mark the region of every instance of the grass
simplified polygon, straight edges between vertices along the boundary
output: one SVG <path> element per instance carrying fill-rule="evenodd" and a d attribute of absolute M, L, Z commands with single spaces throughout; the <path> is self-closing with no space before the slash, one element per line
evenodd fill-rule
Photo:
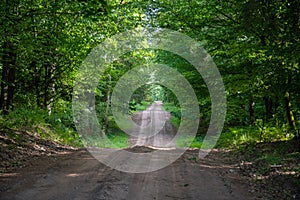
<path fill-rule="evenodd" d="M 72 115 L 68 113 L 54 113 L 50 115 L 44 110 L 36 108 L 30 109 L 26 108 L 20 108 L 13 111 L 8 115 L 0 115 L 0 126 L 4 129 L 20 130 L 30 132 L 30 133 L 39 135 L 41 139 L 46 139 L 72 146 L 76 146 L 78 147 L 82 146 L 79 135 L 75 132 L 75 127 L 73 127 Z"/>
<path fill-rule="evenodd" d="M 203 141 L 204 137 L 202 136 L 192 137 L 194 136 L 181 136 L 180 138 L 179 136 L 176 142 L 176 146 L 179 147 L 184 147 L 197 148 L 201 148 Z"/>
<path fill-rule="evenodd" d="M 132 110 L 132 112 L 133 114 L 140 111 L 146 110 L 147 107 L 152 104 L 152 102 L 146 101 L 140 101 L 142 102 L 136 105 L 135 106 L 135 110 Z"/>
<path fill-rule="evenodd" d="M 110 133 L 106 135 L 109 142 L 106 142 L 100 138 L 95 136 L 87 138 L 83 141 L 81 137 L 77 133 L 74 126 L 71 111 L 66 113 L 62 112 L 53 112 L 50 116 L 45 110 L 39 109 L 16 109 L 8 115 L 0 115 L 0 127 L 4 129 L 25 131 L 34 135 L 38 135 L 39 138 L 53 141 L 57 142 L 61 144 L 68 145 L 76 147 L 83 147 L 85 142 L 86 144 L 106 148 L 123 148 L 128 146 L 127 144 L 128 136 L 124 133 L 118 130 Z M 14 136 L 17 142 L 19 139 L 17 134 Z"/>
<path fill-rule="evenodd" d="M 120 133 L 108 134 L 107 135 L 108 139 L 114 144 L 114 147 L 119 148 L 127 148 L 128 146 L 128 135 L 123 132 L 118 132 Z"/>
<path fill-rule="evenodd" d="M 216 148 L 222 148 L 229 149 L 236 148 L 243 144 L 251 144 L 259 141 L 260 139 L 260 133 L 258 129 L 251 127 L 230 127 L 232 128 L 228 128 L 225 132 L 221 133 L 221 134 L 216 145 Z"/>
<path fill-rule="evenodd" d="M 231 149 L 236 148 L 243 144 L 255 143 L 255 142 L 259 140 L 259 131 L 254 129 L 255 128 L 229 128 L 229 129 L 221 134 L 215 146 L 215 148 Z M 204 138 L 205 135 L 201 135 L 194 137 L 190 136 L 180 137 L 176 143 L 178 147 L 188 147 L 188 146 L 192 148 L 204 148 L 206 147 L 202 147 Z"/>
<path fill-rule="evenodd" d="M 128 135 L 123 132 L 119 131 L 120 132 L 110 133 L 105 136 L 106 137 L 101 137 L 97 135 L 86 137 L 83 138 L 83 143 L 84 143 L 86 147 L 90 147 L 107 148 L 127 148 L 128 146 Z"/>

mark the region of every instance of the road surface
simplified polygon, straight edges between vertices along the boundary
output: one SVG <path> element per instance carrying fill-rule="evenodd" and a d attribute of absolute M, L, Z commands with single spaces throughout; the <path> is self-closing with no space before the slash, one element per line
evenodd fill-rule
<path fill-rule="evenodd" d="M 1 187 L 0 199 L 5 200 L 36 200 L 56 200 L 60 199 L 69 200 L 82 200 L 86 199 L 97 200 L 155 200 L 159 199 L 164 200 L 171 200 L 188 199 L 203 200 L 256 199 L 253 195 L 248 192 L 248 183 L 239 176 L 236 172 L 237 168 L 235 165 L 225 164 L 220 160 L 216 159 L 211 155 L 201 161 L 196 158 L 198 152 L 190 150 L 186 152 L 183 156 L 173 163 L 165 168 L 154 172 L 138 174 L 126 173 L 112 169 L 102 164 L 90 155 L 88 151 L 82 149 L 74 152 L 70 152 L 52 157 L 47 157 L 38 159 L 32 161 L 31 165 L 9 173 L 1 174 Z M 132 150 L 138 152 L 142 149 L 137 148 Z"/>
<path fill-rule="evenodd" d="M 53 156 L 49 156 L 30 158 L 27 166 L 16 170 L 0 174 L 0 200 L 7 200 L 83 200 L 87 199 L 96 200 L 178 200 L 182 199 L 205 200 L 231 200 L 235 199 L 239 200 L 256 199 L 253 195 L 249 193 L 248 182 L 239 175 L 237 165 L 231 164 L 227 164 L 221 156 L 216 152 L 203 159 L 198 159 L 198 150 L 188 150 L 181 157 L 171 164 L 159 170 L 146 173 L 127 173 L 115 170 L 101 163 L 96 159 L 85 149 L 81 149 L 74 151 L 63 151 Z M 173 156 L 175 144 L 170 142 L 176 131 L 169 122 L 170 114 L 162 110 L 162 103 L 156 102 L 146 110 L 137 114 L 134 121 L 142 127 L 150 125 L 161 126 L 163 121 L 163 128 L 156 134 L 148 138 L 142 137 L 131 138 L 132 148 L 126 150 L 132 153 L 150 153 L 157 150 L 149 147 L 173 147 L 162 151 L 161 155 L 167 155 L 163 157 L 168 160 L 168 154 Z M 149 134 L 153 127 L 149 129 L 137 130 L 134 131 L 143 131 L 142 134 Z M 124 164 L 128 158 L 119 164 Z M 159 155 L 154 162 L 158 162 Z M 153 162 L 154 156 L 150 156 Z"/>

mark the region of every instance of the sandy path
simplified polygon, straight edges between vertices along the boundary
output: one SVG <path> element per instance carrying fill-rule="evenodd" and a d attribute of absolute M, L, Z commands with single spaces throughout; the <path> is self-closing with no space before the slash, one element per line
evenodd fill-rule
<path fill-rule="evenodd" d="M 99 200 L 155 200 L 159 199 L 166 200 L 188 199 L 203 200 L 256 199 L 248 193 L 247 182 L 238 176 L 236 166 L 227 164 L 227 166 L 222 159 L 216 159 L 218 154 L 213 153 L 206 158 L 201 160 L 197 159 L 198 151 L 188 150 L 178 159 L 170 165 L 157 171 L 146 173 L 128 173 L 122 172 L 112 169 L 101 163 L 96 159 L 86 150 L 82 149 L 77 151 L 61 153 L 51 157 L 41 157 L 37 159 L 31 158 L 31 165 L 13 172 L 9 173 L 0 174 L 0 199 L 3 200 L 30 200 L 37 199 L 46 200 L 55 200 L 59 199 L 70 200 L 82 200 L 86 199 Z M 167 120 L 165 126 L 158 134 L 146 139 L 137 138 L 133 141 L 138 145 L 146 145 L 159 147 L 168 145 L 175 132 L 174 128 L 168 128 L 169 113 L 162 110 L 162 103 L 156 102 L 145 111 L 141 112 L 136 119 L 138 122 L 146 127 L 148 123 L 152 123 L 153 127 L 143 130 L 143 134 L 150 134 L 153 128 L 162 124 L 159 122 Z M 132 166 L 135 172 L 138 170 L 133 167 L 158 165 L 175 155 L 178 149 L 171 149 L 162 151 L 158 156 L 154 156 L 146 157 L 153 149 L 137 146 L 128 150 L 133 153 L 143 153 L 142 165 L 138 165 L 122 154 L 116 154 L 117 157 L 122 156 L 122 162 L 116 163 L 120 166 Z M 107 149 L 96 149 L 94 156 L 100 153 L 112 151 Z M 107 157 L 110 162 L 114 162 L 114 158 Z M 151 115 L 154 120 L 148 122 Z"/>
<path fill-rule="evenodd" d="M 170 112 L 164 111 L 163 107 L 163 103 L 160 101 L 156 101 L 148 106 L 146 110 L 137 113 L 133 116 L 133 120 L 138 126 L 129 132 L 134 132 L 129 139 L 130 146 L 143 146 L 162 147 L 166 148 L 175 147 L 175 145 L 172 141 L 173 137 L 175 136 L 177 131 L 175 127 L 171 124 L 170 119 L 171 115 Z"/>
<path fill-rule="evenodd" d="M 225 165 L 214 159 L 207 158 L 203 160 L 198 160 L 190 159 L 197 155 L 196 151 L 188 151 L 179 159 L 169 166 L 158 171 L 141 174 L 133 174 L 120 172 L 109 168 L 95 160 L 86 150 L 81 150 L 72 153 L 53 157 L 49 157 L 33 161 L 32 166 L 24 168 L 10 174 L 1 174 L 1 190 L 0 199 L 4 200 L 9 199 L 66 199 L 101 199 L 105 200 L 116 199 L 130 199 L 146 200 L 161 199 L 165 200 L 184 199 L 253 199 L 248 192 L 247 184 L 236 175 L 229 173 L 236 167 L 229 165 Z"/>

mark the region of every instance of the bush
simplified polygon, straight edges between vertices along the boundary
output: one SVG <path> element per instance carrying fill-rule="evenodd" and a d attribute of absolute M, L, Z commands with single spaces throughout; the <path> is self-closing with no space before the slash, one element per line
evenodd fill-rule
<path fill-rule="evenodd" d="M 76 146 L 82 146 L 80 139 L 77 133 L 76 133 L 74 124 L 72 121 L 71 109 L 67 109 L 63 112 L 62 110 L 54 110 L 50 116 L 46 110 L 36 108 L 18 108 L 4 116 L 1 116 L 0 121 L 0 126 L 4 128 L 10 129 L 23 130 L 30 132 L 34 134 L 38 134 L 42 138 L 49 139 L 64 144 Z"/>

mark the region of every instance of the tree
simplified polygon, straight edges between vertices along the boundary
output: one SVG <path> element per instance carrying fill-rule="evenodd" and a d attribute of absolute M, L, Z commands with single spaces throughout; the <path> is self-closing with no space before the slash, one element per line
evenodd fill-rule
<path fill-rule="evenodd" d="M 2 46 L 2 60 L 1 87 L 0 104 L 0 108 L 4 114 L 8 114 L 8 111 L 13 108 L 13 101 L 15 86 L 15 76 L 17 67 L 16 64 L 16 57 L 18 45 L 18 36 L 19 20 L 20 20 L 18 11 L 19 1 L 5 1 L 1 3 L 2 10 L 1 15 L 1 24 L 3 25 L 1 42 Z"/>

